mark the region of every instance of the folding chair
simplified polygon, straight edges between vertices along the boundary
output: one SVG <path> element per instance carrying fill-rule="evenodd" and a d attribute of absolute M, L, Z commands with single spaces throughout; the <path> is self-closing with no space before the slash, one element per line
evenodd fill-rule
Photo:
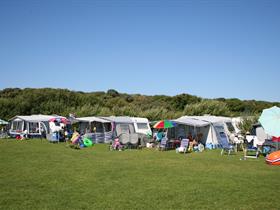
<path fill-rule="evenodd" d="M 189 143 L 189 139 L 182 139 L 181 142 L 180 147 L 176 148 L 176 153 L 186 153 L 188 149 Z"/>
<path fill-rule="evenodd" d="M 229 143 L 227 140 L 222 138 L 221 143 L 220 141 L 221 148 L 222 146 L 221 155 L 224 155 L 222 154 L 227 153 L 227 155 L 229 155 L 235 152 L 236 150 L 235 151 L 235 147 L 234 145 Z"/>
<path fill-rule="evenodd" d="M 254 146 L 254 141 L 257 141 L 257 137 L 255 136 L 249 136 L 247 135 L 244 141 L 245 146 L 244 149 L 244 159 L 249 158 L 258 158 L 258 157 L 260 153 L 260 148 L 259 150 L 258 146 Z"/>
<path fill-rule="evenodd" d="M 161 140 L 161 141 L 159 145 L 159 149 L 160 151 L 167 150 L 167 140 L 169 140 L 165 137 L 164 136 Z"/>

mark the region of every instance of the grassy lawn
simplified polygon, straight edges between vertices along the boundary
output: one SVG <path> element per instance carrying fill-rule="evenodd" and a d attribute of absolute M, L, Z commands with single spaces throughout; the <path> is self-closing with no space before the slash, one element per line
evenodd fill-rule
<path fill-rule="evenodd" d="M 148 149 L 119 151 L 108 151 L 107 145 L 100 144 L 93 147 L 80 150 L 76 150 L 66 147 L 66 143 L 52 144 L 44 140 L 27 140 L 23 141 L 9 140 L 0 140 L 0 209 L 247 209 L 280 209 L 279 195 L 280 191 L 280 167 L 267 165 L 263 158 L 248 160 L 240 160 L 241 154 L 226 156 L 220 156 L 219 150 L 202 152 L 204 153 L 177 154 L 173 151 L 162 152 Z"/>

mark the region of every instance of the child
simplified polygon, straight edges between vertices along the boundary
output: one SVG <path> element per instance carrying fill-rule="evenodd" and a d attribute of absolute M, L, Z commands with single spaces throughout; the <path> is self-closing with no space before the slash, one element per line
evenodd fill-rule
<path fill-rule="evenodd" d="M 113 149 L 116 150 L 122 151 L 121 150 L 121 145 L 118 138 L 117 137 L 114 141 L 113 145 Z"/>

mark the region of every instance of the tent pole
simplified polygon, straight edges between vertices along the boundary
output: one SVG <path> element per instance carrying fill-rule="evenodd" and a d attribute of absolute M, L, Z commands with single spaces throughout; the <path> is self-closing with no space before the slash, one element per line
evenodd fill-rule
<path fill-rule="evenodd" d="M 214 140 L 213 134 L 214 130 L 213 132 L 213 126 L 211 122 L 210 124 L 211 128 L 210 126 L 211 130 L 212 141 L 212 145 Z M 214 145 L 213 144 L 213 146 L 214 146 Z"/>

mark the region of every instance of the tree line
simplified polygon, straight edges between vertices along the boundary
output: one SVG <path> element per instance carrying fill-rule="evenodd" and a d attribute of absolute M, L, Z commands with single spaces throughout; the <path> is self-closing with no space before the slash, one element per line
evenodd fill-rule
<path fill-rule="evenodd" d="M 0 118 L 7 120 L 17 115 L 46 114 L 56 114 L 66 116 L 73 112 L 77 117 L 92 116 L 109 116 L 113 115 L 120 116 L 132 116 L 145 117 L 150 120 L 169 119 L 174 119 L 184 115 L 202 115 L 207 114 L 225 116 L 240 116 L 259 115 L 263 109 L 273 106 L 280 106 L 280 102 L 272 102 L 249 100 L 240 100 L 236 98 L 228 99 L 223 98 L 211 99 L 206 99 L 196 96 L 188 94 L 181 94 L 174 96 L 159 95 L 149 96 L 138 94 L 132 94 L 120 93 L 112 88 L 106 92 L 91 92 L 71 91 L 67 89 L 41 88 L 27 88 L 23 89 L 15 88 L 7 88 L 0 91 Z"/>

